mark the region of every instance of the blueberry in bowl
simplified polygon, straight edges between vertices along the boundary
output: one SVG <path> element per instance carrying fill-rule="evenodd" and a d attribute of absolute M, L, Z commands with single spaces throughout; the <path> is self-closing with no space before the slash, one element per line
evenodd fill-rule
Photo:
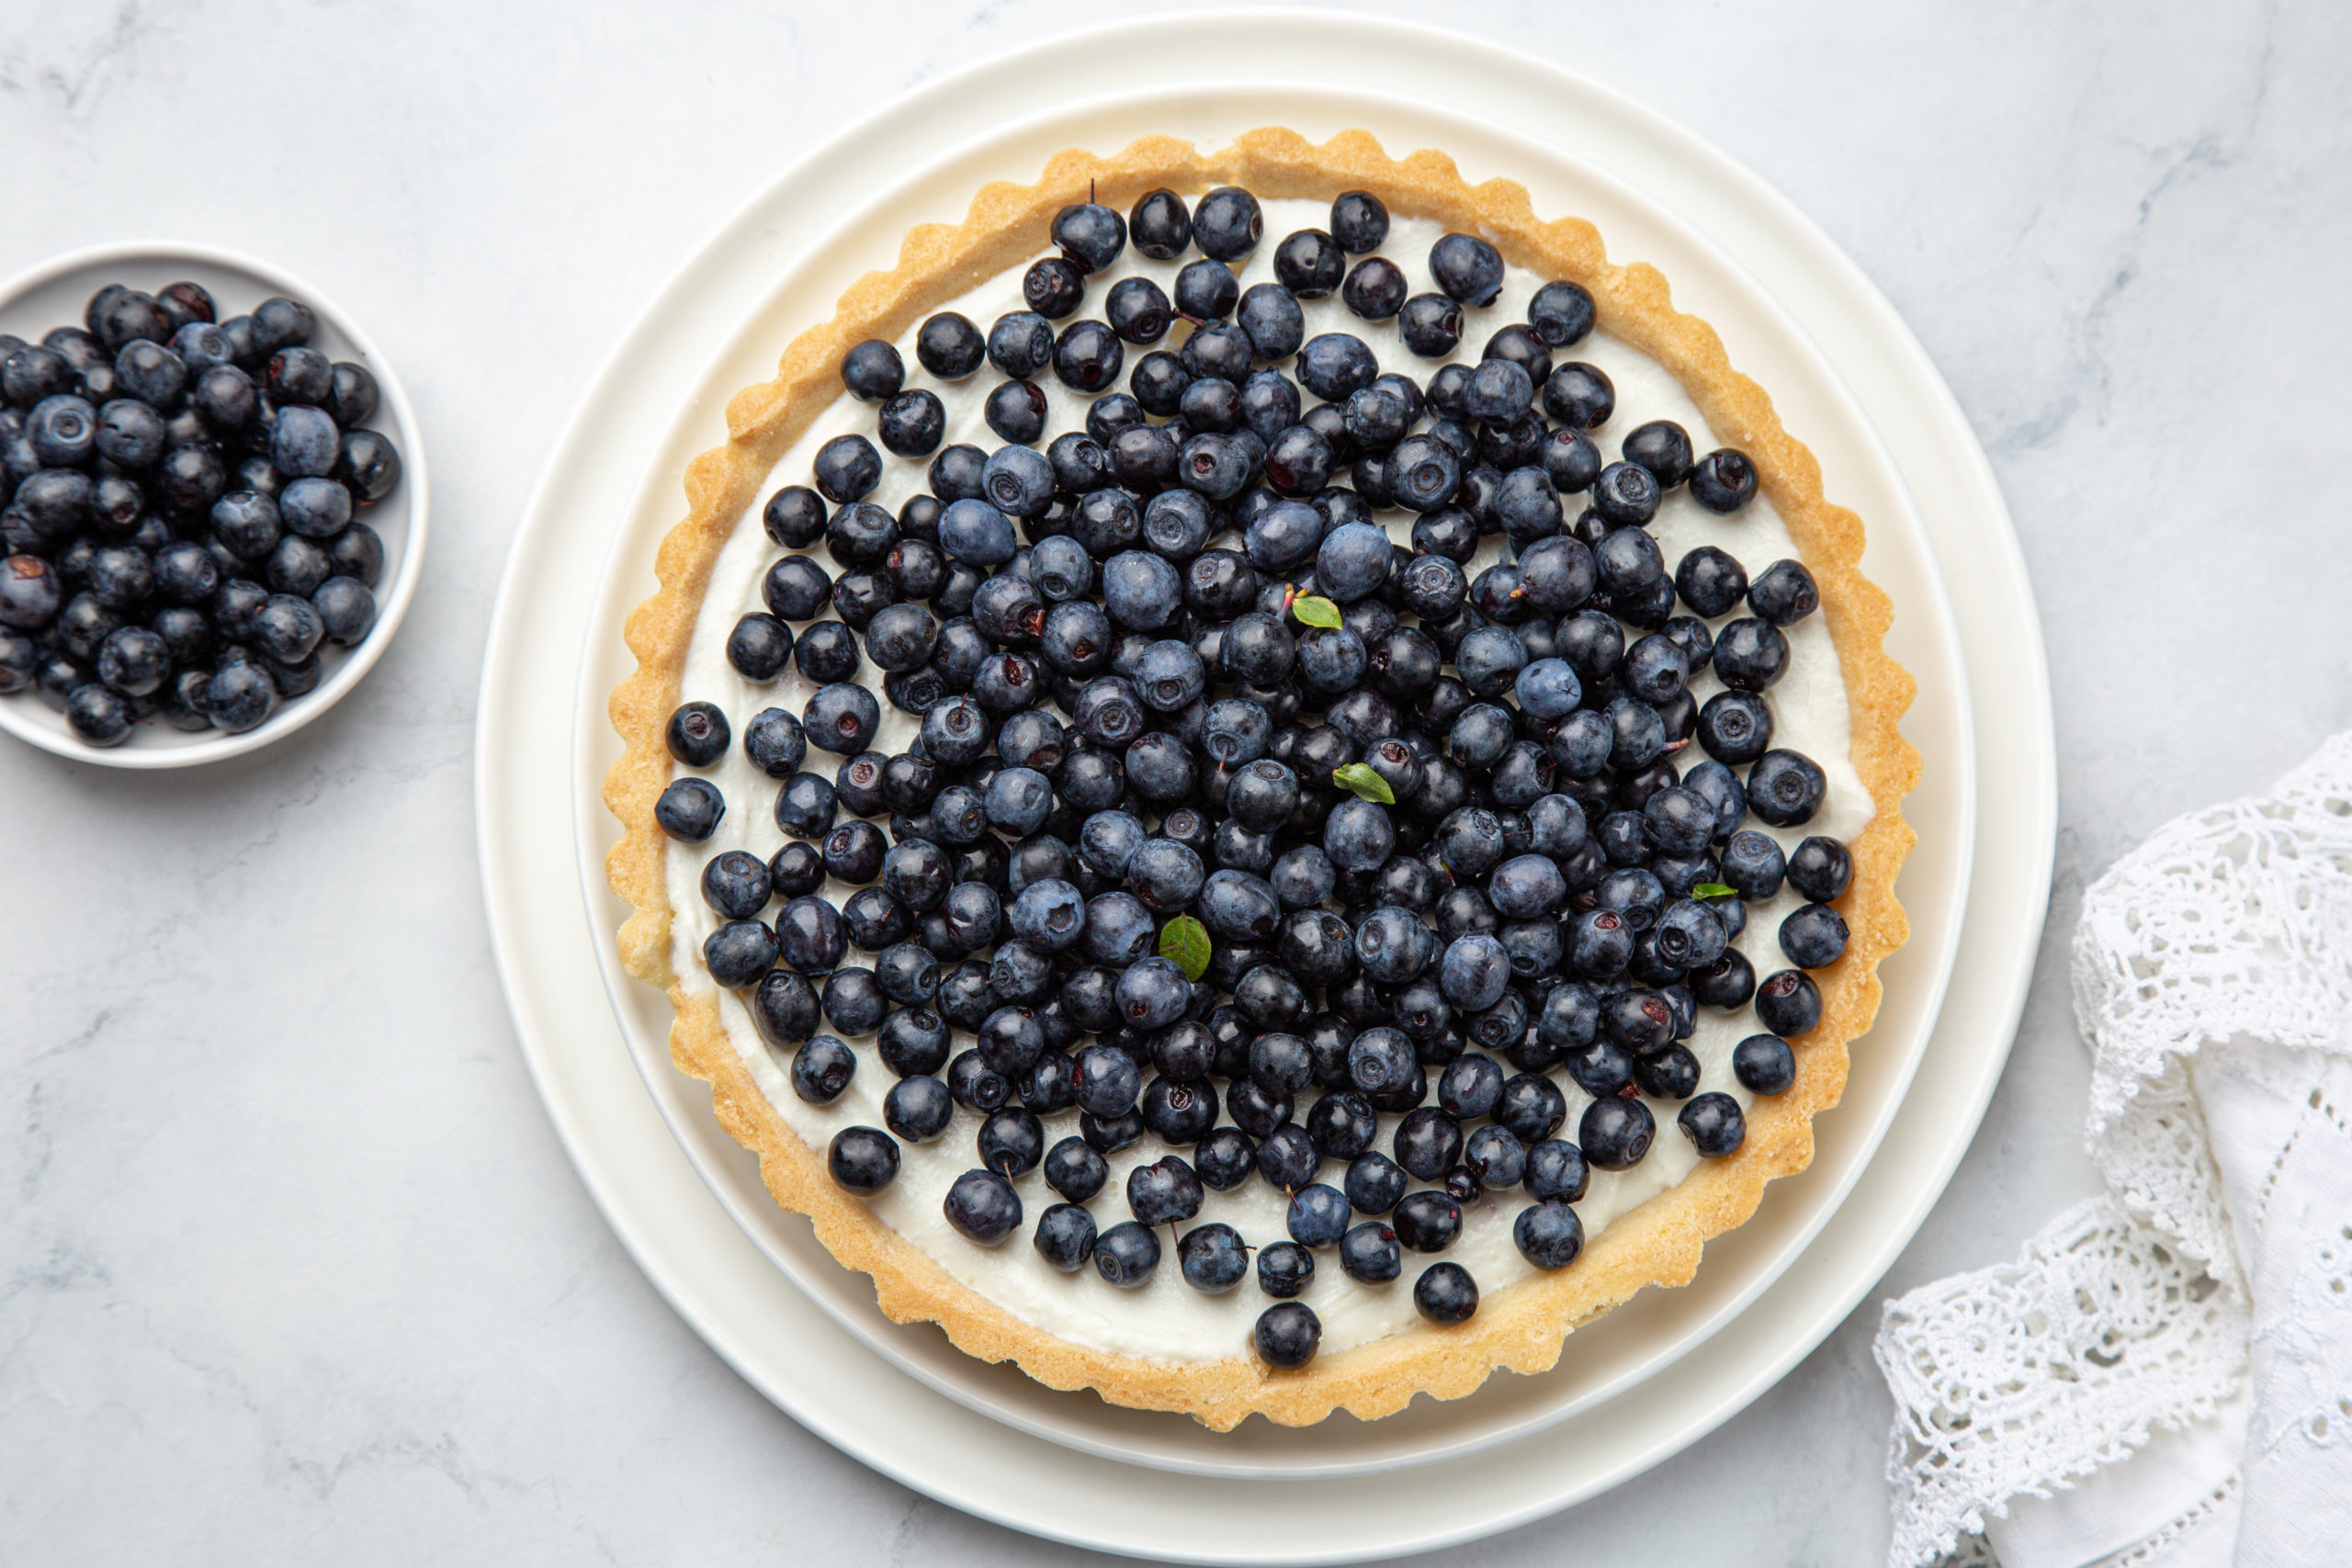
<path fill-rule="evenodd" d="M 0 637 L 29 643 L 42 668 L 13 680 L 0 658 L 0 728 L 59 755 L 128 768 L 180 767 L 239 754 L 301 728 L 356 685 L 395 633 L 415 590 L 426 533 L 426 479 L 413 416 L 390 367 L 345 315 L 307 286 L 249 259 L 203 248 L 121 245 L 66 255 L 0 288 Z"/>

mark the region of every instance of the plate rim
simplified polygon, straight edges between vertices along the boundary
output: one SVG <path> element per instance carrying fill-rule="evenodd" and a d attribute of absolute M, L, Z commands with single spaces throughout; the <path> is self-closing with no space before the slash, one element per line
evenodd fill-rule
<path fill-rule="evenodd" d="M 1623 1480 L 1710 1431 L 1813 1348 L 1876 1280 L 1939 1197 L 1971 1140 L 2006 1061 L 2007 1037 L 2022 1007 L 2043 917 L 2055 829 L 2055 762 L 2046 667 L 2031 592 L 2014 529 L 1985 458 L 1932 362 L 1864 275 L 1781 194 L 1696 136 L 1608 87 L 1544 62 L 1523 60 L 1489 44 L 1423 26 L 1367 19 L 1366 31 L 1382 35 L 1385 43 L 1424 41 L 1478 56 L 1482 64 L 1511 71 L 1554 90 L 1566 86 L 1605 110 L 1640 124 L 1645 134 L 1695 165 L 1696 183 L 1724 203 L 1701 228 L 1711 238 L 1724 231 L 1726 220 L 1758 204 L 1829 268 L 1861 313 L 1874 315 L 1890 346 L 1887 365 L 1917 384 L 1932 425 L 1959 439 L 1939 455 L 1957 460 L 1973 513 L 1986 514 L 2002 525 L 1978 542 L 1986 592 L 2025 613 L 2006 660 L 2027 677 L 2010 696 L 2025 698 L 2025 712 L 2014 706 L 2001 712 L 2010 761 L 2029 752 L 2026 786 L 2012 802 L 1990 802 L 2020 821 L 2007 822 L 2006 886 L 2030 889 L 2001 953 L 1983 957 L 1994 1001 L 1983 1003 L 2005 1043 L 1975 1059 L 1973 1081 L 1962 1083 L 1971 1135 L 1953 1138 L 1933 1160 L 1935 1175 L 1901 1224 L 1887 1233 L 1849 1296 L 1818 1314 L 1818 1331 L 1803 1334 L 1785 1355 L 1761 1366 L 1727 1406 L 1666 1441 L 1606 1468 L 1572 1493 L 1485 1518 L 1462 1530 L 1432 1532 L 1357 1551 L 1313 1553 L 1317 1557 L 1376 1557 L 1481 1536 L 1551 1512 Z M 780 1406 L 846 1452 L 954 1506 L 1020 1529 L 1115 1551 L 1151 1553 L 1152 1542 L 1114 1542 L 1057 1531 L 1052 1523 L 1012 1517 L 991 1499 L 918 1478 L 741 1366 L 709 1327 L 698 1323 L 657 1265 L 658 1238 L 636 1235 L 594 1178 L 598 1161 L 580 1147 L 565 1117 L 571 1096 L 548 1076 L 515 976 L 524 955 L 519 942 L 501 939 L 493 949 L 525 1055 L 561 1139 L 618 1236 L 659 1289 L 726 1359 Z M 550 454 L 500 586 L 484 681 L 477 773 L 478 844 L 484 864 L 484 892 L 494 936 L 513 938 L 489 834 L 491 806 L 506 776 L 491 731 L 501 708 L 492 678 L 497 655 L 512 633 L 515 605 L 528 597 L 515 579 L 526 543 L 548 527 L 543 513 L 553 467 L 580 434 L 577 410 Z M 1046 49 L 1169 24 L 1169 18 L 1148 18 L 1055 38 L 1029 49 Z M 924 85 L 952 85 L 979 69 L 1002 63 L 1001 55 Z M 1235 1561 L 1300 1561 L 1299 1552 L 1227 1554 Z M 699 250 L 664 284 L 664 295 L 694 270 Z M 634 328 L 605 362 L 602 376 L 638 335 Z M 1989 699 L 1981 686 L 1971 696 L 1979 720 Z M 1995 848 L 1991 835 L 1979 834 L 1977 863 Z M 1992 791 L 1980 791 L 1978 817 L 1981 826 Z M 756 197 L 719 227 L 729 227 L 758 201 Z M 1663 195 L 1656 198 L 1679 214 L 1685 205 Z M 1282 13 L 1245 13 L 1262 25 Z"/>
<path fill-rule="evenodd" d="M 1915 931 L 1934 930 L 1940 943 L 1894 1086 L 1843 1158 L 1826 1196 L 1809 1191 L 1804 1218 L 1774 1235 L 1773 1251 L 1706 1311 L 1574 1395 L 1419 1450 L 1260 1468 L 1240 1450 L 1217 1458 L 1119 1445 L 1085 1428 L 1069 1428 L 992 1395 L 993 1376 L 976 1385 L 936 1371 L 899 1325 L 879 1320 L 866 1292 L 852 1290 L 850 1302 L 811 1286 L 802 1270 L 831 1260 L 794 1258 L 778 1247 L 765 1188 L 737 1191 L 736 1145 L 707 1139 L 708 1089 L 680 1084 L 665 1042 L 647 1038 L 633 1018 L 642 984 L 624 973 L 609 941 L 596 951 L 605 995 L 649 1092 L 697 1174 L 754 1246 L 844 1330 L 899 1371 L 968 1408 L 1046 1441 L 1153 1470 L 1238 1479 L 1309 1479 L 1413 1469 L 1518 1440 L 1622 1396 L 1729 1325 L 1751 1301 L 1800 1259 L 1869 1167 L 1929 1044 L 1941 996 L 1955 966 L 1973 868 L 1976 785 L 1973 728 L 1965 716 L 1966 668 L 1954 610 L 1931 570 L 1927 585 L 1936 604 L 1917 624 L 1933 627 L 1938 680 L 1954 689 L 1954 755 L 1944 760 L 1957 783 L 1951 879 L 1932 913 L 1906 897 Z M 591 911 L 605 902 L 605 859 L 616 829 L 598 794 L 608 728 L 599 656 L 638 597 L 624 554 L 644 544 L 627 520 L 659 511 L 678 480 L 663 457 L 689 436 L 706 398 L 732 395 L 720 366 L 740 352 L 741 337 L 808 285 L 797 276 L 820 254 L 948 168 L 986 157 L 988 144 L 1079 117 L 1094 99 L 1048 106 L 956 142 L 910 165 L 800 245 L 721 342 L 699 358 L 695 394 L 668 418 L 620 514 L 584 628 L 574 699 L 574 863 Z M 1510 127 L 1487 126 L 1485 132 L 1519 145 L 1526 157 L 1550 159 L 1628 205 L 1706 258 L 1730 286 L 1747 294 L 1740 308 L 1770 319 L 1839 405 L 1838 412 L 1897 498 L 1901 516 L 1888 521 L 1928 563 L 1935 556 L 1925 521 L 1867 412 L 1818 345 L 1761 283 L 1694 225 L 1622 178 L 1566 150 L 1546 147 Z M 1473 116 L 1385 93 L 1298 83 L 1283 90 L 1320 93 L 1337 106 L 1368 103 L 1467 125 Z M 1124 107 L 1174 96 L 1211 96 L 1215 84 L 1190 83 L 1102 96 Z M 765 201 L 794 176 L 788 169 L 765 186 Z M 1862 1037 L 1886 1046 L 1875 1026 Z"/>
<path fill-rule="evenodd" d="M 401 431 L 401 485 L 408 491 L 403 517 L 404 537 L 389 592 L 379 603 L 376 625 L 317 690 L 284 704 L 264 723 L 240 734 L 213 731 L 196 740 L 140 748 L 136 735 L 125 745 L 98 749 L 22 715 L 12 702 L 0 701 L 0 730 L 60 758 L 132 771 L 153 771 L 202 765 L 251 752 L 301 729 L 340 702 L 376 664 L 399 630 L 415 596 L 429 535 L 429 478 L 421 430 L 402 381 L 382 350 L 342 305 L 288 270 L 229 247 L 205 243 L 164 239 L 108 242 L 62 253 L 0 282 L 0 310 L 80 270 L 182 259 L 257 277 L 311 309 L 357 348 L 379 384 L 379 405 L 389 403 Z"/>

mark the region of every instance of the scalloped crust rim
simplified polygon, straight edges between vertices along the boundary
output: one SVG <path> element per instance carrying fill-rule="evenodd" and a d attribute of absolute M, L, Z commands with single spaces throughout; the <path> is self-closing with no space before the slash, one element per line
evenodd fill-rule
<path fill-rule="evenodd" d="M 865 276 L 841 299 L 834 317 L 792 341 L 773 380 L 742 390 L 728 404 L 728 443 L 695 457 L 684 477 L 689 509 L 658 549 L 659 592 L 629 615 L 625 637 L 639 666 L 611 695 L 610 716 L 627 749 L 605 780 L 605 800 L 627 831 L 607 857 L 610 885 L 633 908 L 617 939 L 631 974 L 668 991 L 675 1011 L 671 1054 L 679 1070 L 708 1082 L 721 1125 L 760 1158 L 764 1182 L 779 1205 L 807 1214 L 835 1258 L 873 1277 L 880 1307 L 897 1322 L 936 1321 L 965 1353 L 1015 1363 L 1054 1389 L 1092 1388 L 1114 1404 L 1184 1413 L 1221 1431 L 1257 1413 L 1283 1425 L 1313 1425 L 1339 1407 L 1367 1419 L 1401 1410 L 1418 1392 L 1450 1399 L 1474 1392 L 1498 1367 L 1532 1374 L 1555 1366 L 1568 1333 L 1651 1285 L 1679 1286 L 1693 1277 L 1704 1241 L 1747 1221 L 1769 1180 L 1804 1170 L 1813 1156 L 1812 1118 L 1838 1102 L 1848 1072 L 1848 1044 L 1869 1028 L 1882 995 L 1876 966 L 1908 936 L 1892 886 L 1916 839 L 1899 807 L 1918 778 L 1919 757 L 1897 732 L 1916 683 L 1882 649 L 1892 604 L 1858 569 L 1865 537 L 1860 518 L 1825 500 L 1817 460 L 1783 429 L 1765 391 L 1731 367 L 1716 332 L 1673 310 L 1666 279 L 1647 265 L 1613 265 L 1589 222 L 1536 218 L 1524 187 L 1505 179 L 1468 185 L 1447 155 L 1426 150 L 1392 161 L 1370 134 L 1346 131 L 1317 147 L 1287 129 L 1262 128 L 1209 154 L 1171 138 L 1145 138 L 1108 159 L 1075 150 L 1053 157 L 1037 184 L 985 186 L 960 226 L 922 225 L 906 235 L 896 268 Z M 1643 351 L 1676 375 L 1720 437 L 1748 453 L 1817 583 L 1849 694 L 1852 760 L 1877 808 L 1853 846 L 1854 881 L 1841 906 L 1852 933 L 1846 956 L 1820 976 L 1824 1020 L 1800 1044 L 1795 1087 L 1750 1111 L 1747 1145 L 1611 1224 L 1572 1267 L 1496 1291 L 1468 1325 L 1446 1330 L 1424 1325 L 1279 1372 L 1246 1354 L 1211 1362 L 1172 1362 L 1092 1350 L 1019 1319 L 962 1283 L 829 1180 L 822 1153 L 803 1144 L 763 1096 L 726 1036 L 707 977 L 689 987 L 673 971 L 662 837 L 653 815 L 671 766 L 662 738 L 712 564 L 784 450 L 838 394 L 837 366 L 846 348 L 871 336 L 895 340 L 921 318 L 1040 250 L 1054 212 L 1089 193 L 1121 209 L 1159 186 L 1195 192 L 1230 182 L 1267 197 L 1329 197 L 1345 189 L 1370 189 L 1395 210 L 1485 235 L 1516 265 L 1579 282 L 1595 296 L 1600 327 Z"/>

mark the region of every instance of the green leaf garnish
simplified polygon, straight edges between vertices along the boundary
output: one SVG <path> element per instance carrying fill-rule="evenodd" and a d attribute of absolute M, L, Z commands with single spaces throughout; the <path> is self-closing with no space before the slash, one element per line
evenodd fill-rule
<path fill-rule="evenodd" d="M 1333 783 L 1354 793 L 1358 797 L 1384 805 L 1394 805 L 1396 798 L 1392 788 L 1385 778 L 1366 763 L 1353 762 L 1335 770 L 1332 775 Z"/>
<path fill-rule="evenodd" d="M 1180 916 L 1162 928 L 1158 943 L 1159 954 L 1176 964 L 1189 980 L 1198 981 L 1205 972 L 1211 958 L 1211 942 L 1207 932 L 1200 921 L 1190 916 Z"/>
<path fill-rule="evenodd" d="M 1318 627 L 1332 628 L 1341 626 L 1340 611 L 1333 601 L 1318 595 L 1304 595 L 1295 599 L 1290 607 L 1293 615 L 1303 624 Z"/>
<path fill-rule="evenodd" d="M 1736 896 L 1736 889 L 1724 884 L 1710 882 L 1694 885 L 1691 888 L 1690 897 L 1700 899 Z"/>

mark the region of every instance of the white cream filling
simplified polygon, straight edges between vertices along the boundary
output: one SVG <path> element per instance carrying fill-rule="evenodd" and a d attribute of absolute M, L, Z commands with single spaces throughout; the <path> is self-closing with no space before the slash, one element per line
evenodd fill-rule
<path fill-rule="evenodd" d="M 904 1143 L 896 1183 L 869 1201 L 876 1215 L 980 1294 L 1055 1337 L 1102 1350 L 1181 1362 L 1247 1354 L 1252 1323 L 1269 1303 L 1251 1276 L 1227 1293 L 1207 1296 L 1185 1283 L 1164 1227 L 1161 1265 L 1145 1287 L 1123 1292 L 1087 1268 L 1067 1276 L 1048 1267 L 1029 1244 L 1037 1214 L 1059 1198 L 1035 1170 L 1017 1180 L 1024 1224 L 997 1249 L 977 1247 L 948 1226 L 941 1207 L 948 1185 L 976 1165 L 977 1116 L 960 1110 L 946 1134 L 927 1145 Z M 669 846 L 666 882 L 674 912 L 673 963 L 690 993 L 711 990 L 699 949 L 718 921 L 699 895 L 700 870 L 713 855 L 741 848 L 767 858 L 785 841 L 772 813 L 778 784 L 751 764 L 739 743 L 746 720 L 768 705 L 800 714 L 815 688 L 792 668 L 774 682 L 750 682 L 727 661 L 724 644 L 741 615 L 763 608 L 760 584 L 778 552 L 752 515 L 737 526 L 715 563 L 684 672 L 684 697 L 719 704 L 739 741 L 707 776 L 725 794 L 727 813 L 709 841 Z M 1442 1255 L 1407 1254 L 1399 1280 L 1375 1288 L 1347 1278 L 1331 1249 L 1317 1253 L 1316 1276 L 1302 1297 L 1319 1315 L 1324 1350 L 1341 1349 L 1405 1330 L 1419 1321 L 1410 1291 L 1420 1270 L 1443 1257 L 1467 1268 L 1487 1297 L 1534 1272 L 1512 1242 L 1511 1222 L 1529 1199 L 1520 1188 L 1488 1194 L 1466 1208 L 1462 1234 Z M 1774 717 L 1774 745 L 1804 752 L 1827 774 L 1827 795 L 1811 823 L 1783 831 L 1749 819 L 1790 848 L 1812 832 L 1851 840 L 1873 808 L 1849 759 L 1848 706 L 1836 651 L 1818 613 L 1788 628 L 1790 669 L 1765 697 Z M 790 1088 L 787 1057 L 767 1048 L 738 993 L 719 993 L 718 1007 L 730 1043 L 785 1122 L 820 1152 L 842 1127 L 883 1124 L 882 1099 L 896 1080 L 864 1037 L 852 1086 L 830 1107 L 807 1104 Z M 1616 411 L 1594 439 L 1612 461 L 1623 433 L 1655 418 L 1681 423 L 1701 455 L 1721 445 L 1670 374 L 1624 344 L 1597 333 L 1553 357 L 1598 365 L 1615 384 Z M 1727 519 L 1701 509 L 1684 488 L 1668 495 L 1651 528 L 1669 567 L 1701 543 L 1724 547 L 1754 575 L 1795 551 L 1784 524 L 1763 497 Z M 1675 1123 L 1680 1102 L 1648 1100 L 1658 1132 L 1648 1156 L 1627 1172 L 1595 1171 L 1577 1207 L 1589 1244 L 1615 1219 L 1680 1181 L 1700 1158 Z M 911 386 L 929 387 L 946 407 L 945 440 L 996 449 L 981 404 L 1000 378 L 989 366 L 959 383 L 941 384 L 920 369 L 910 333 L 899 343 Z M 1228 1223 L 1254 1247 L 1286 1238 L 1284 1197 L 1255 1176 L 1237 1191 L 1207 1194 L 1198 1221 Z M 1760 1028 L 1751 1008 L 1727 1013 L 1703 1006 L 1690 1047 L 1702 1067 L 1702 1087 L 1753 1102 L 1730 1070 L 1733 1047 Z M 1406 351 L 1393 325 L 1355 318 L 1336 296 L 1303 302 L 1306 333 L 1350 331 L 1370 343 L 1383 364 L 1425 382 L 1440 365 Z M 782 457 L 763 491 L 808 480 L 814 454 L 826 439 L 849 431 L 874 436 L 876 408 L 842 396 Z M 1474 365 L 1491 333 L 1520 320 L 1542 278 L 1514 266 L 1494 307 L 1470 310 L 1455 360 Z M 1265 239 L 1240 272 L 1243 287 L 1272 277 L 1272 254 L 1283 235 L 1329 224 L 1326 204 L 1289 199 L 1265 203 Z M 1751 907 L 1739 945 L 1761 976 L 1786 966 L 1774 933 L 1802 898 L 1789 890 Z M 1406 271 L 1414 293 L 1429 288 L 1427 257 L 1441 226 L 1399 217 L 1382 253 Z M 1151 1136 L 1109 1159 L 1112 1177 L 1090 1205 L 1102 1229 L 1129 1217 L 1124 1197 L 1127 1170 L 1167 1151 Z M 949 306 L 986 329 L 1000 314 L 1026 308 L 1021 289 L 1024 263 Z M 1089 279 L 1087 301 L 1069 321 L 1100 316 L 1104 291 L 1117 277 L 1145 273 L 1170 291 L 1182 262 L 1151 262 L 1130 246 L 1109 272 Z M 876 502 L 893 512 L 926 487 L 927 461 L 886 457 Z M 1050 401 L 1046 438 L 1081 426 L 1091 400 L 1046 376 L 1038 378 Z M 884 699 L 876 750 L 903 751 L 920 726 Z M 1589 1098 L 1563 1071 L 1553 1072 L 1569 1108 L 1559 1135 L 1572 1140 Z M 1047 1146 L 1077 1130 L 1075 1111 L 1046 1119 Z M 1412 516 L 1398 510 L 1381 514 L 1395 539 L 1408 543 Z M 1499 540 L 1487 539 L 1468 570 L 1473 578 L 1501 555 Z M 812 749 L 806 768 L 830 774 L 842 759 Z M 1699 702 L 1722 689 L 1711 670 L 1691 682 Z M 1319 1179 L 1340 1185 L 1345 1163 L 1326 1160 Z M 1377 1147 L 1385 1151 L 1397 1117 L 1383 1116 Z M 867 662 L 857 677 L 880 695 L 879 673 Z M 820 542 L 808 552 L 837 576 L 840 570 Z M 824 890 L 837 903 L 854 890 L 836 882 Z M 1127 345 L 1127 367 L 1150 349 Z"/>

